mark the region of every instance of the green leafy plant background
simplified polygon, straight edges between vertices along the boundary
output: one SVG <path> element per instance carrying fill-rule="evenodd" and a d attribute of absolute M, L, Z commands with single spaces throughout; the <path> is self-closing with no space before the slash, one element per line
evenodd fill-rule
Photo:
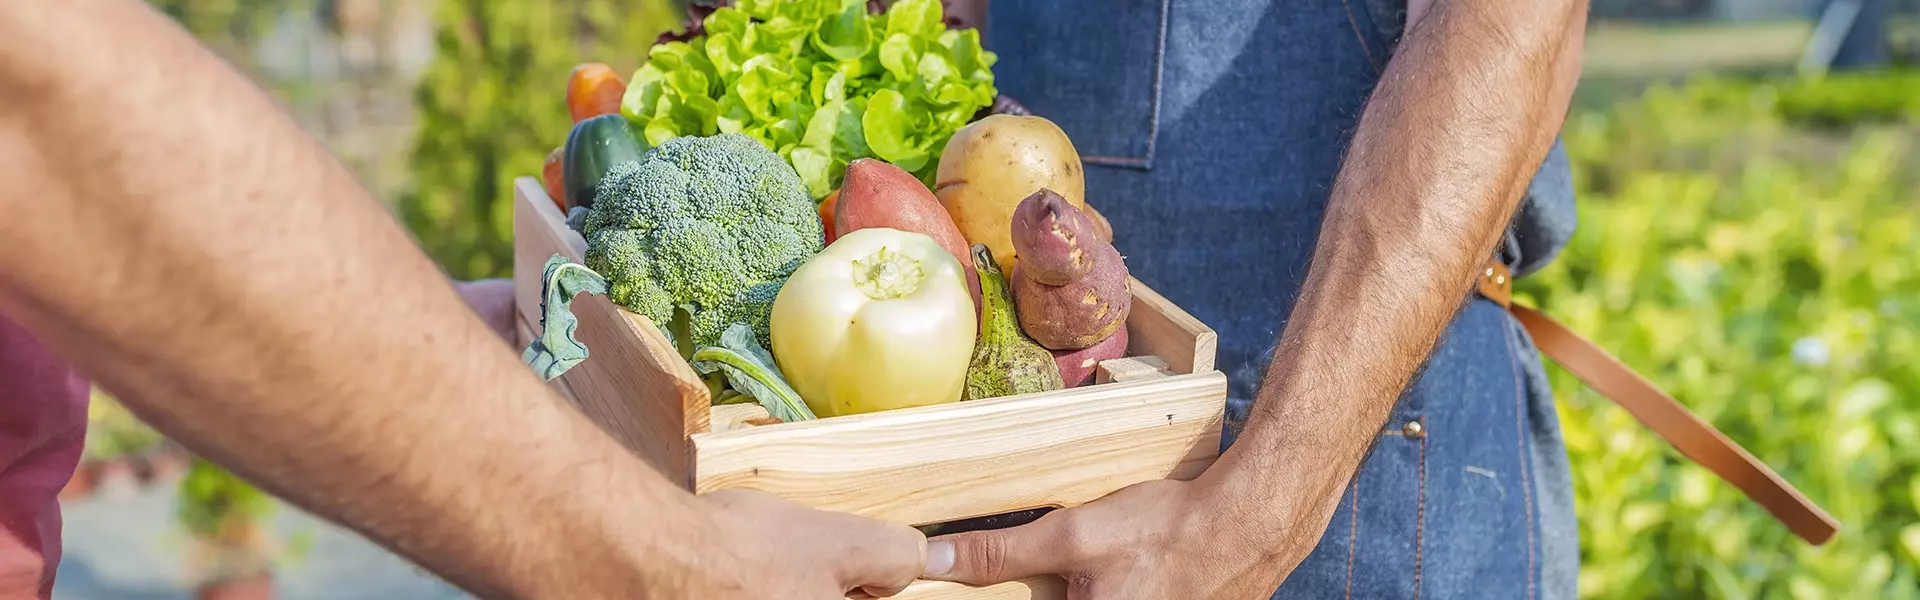
<path fill-rule="evenodd" d="M 1574 471 L 1582 550 L 1581 596 L 1591 598 L 1920 598 L 1920 368 L 1920 151 L 1920 97 L 1913 72 L 1835 77 L 1824 81 L 1699 79 L 1685 85 L 1653 87 L 1637 100 L 1572 115 L 1564 130 L 1579 189 L 1580 232 L 1553 266 L 1518 283 L 1518 296 L 1548 310 L 1646 374 L 1826 507 L 1845 528 L 1825 547 L 1806 546 L 1735 489 L 1679 455 L 1619 409 L 1555 367 L 1552 376 Z"/>

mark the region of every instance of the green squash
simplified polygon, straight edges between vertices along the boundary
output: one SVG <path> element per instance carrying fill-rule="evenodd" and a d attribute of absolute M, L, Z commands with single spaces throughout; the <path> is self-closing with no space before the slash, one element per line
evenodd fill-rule
<path fill-rule="evenodd" d="M 622 162 L 638 162 L 644 157 L 648 149 L 635 129 L 623 115 L 607 114 L 584 120 L 576 124 L 570 132 L 564 150 L 562 184 L 565 205 L 569 211 L 575 207 L 587 208 L 591 206 L 598 186 L 611 167 Z"/>

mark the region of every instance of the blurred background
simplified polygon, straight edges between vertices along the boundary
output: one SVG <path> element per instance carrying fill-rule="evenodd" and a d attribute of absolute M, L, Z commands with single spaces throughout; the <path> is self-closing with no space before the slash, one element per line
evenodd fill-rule
<path fill-rule="evenodd" d="M 1821 549 L 1804 545 L 1734 489 L 1678 455 L 1609 402 L 1553 370 L 1575 477 L 1583 554 L 1583 598 L 1920 598 L 1920 334 L 1920 5 L 1920 0 L 1594 0 L 1583 81 L 1564 133 L 1579 189 L 1580 230 L 1574 243 L 1549 269 L 1520 282 L 1519 291 L 1646 374 L 1786 476 L 1847 526 L 1836 541 Z M 598 60 L 629 74 L 659 32 L 678 28 L 683 0 L 151 0 L 270 89 L 383 199 L 453 275 L 467 279 L 511 275 L 511 179 L 534 175 L 570 129 L 563 84 L 575 63 Z M 211 465 L 196 462 L 98 393 L 85 464 L 65 494 L 67 551 L 55 597 L 78 600 L 217 598 L 461 598 L 458 592 L 354 536 L 291 510 Z"/>

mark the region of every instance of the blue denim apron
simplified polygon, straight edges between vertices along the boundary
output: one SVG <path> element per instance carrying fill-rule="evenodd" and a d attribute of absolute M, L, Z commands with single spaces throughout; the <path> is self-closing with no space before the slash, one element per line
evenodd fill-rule
<path fill-rule="evenodd" d="M 1087 197 L 1109 218 L 1133 274 L 1220 332 L 1218 364 L 1231 380 L 1227 445 L 1243 421 L 1306 270 L 1334 177 L 1366 102 L 1401 34 L 1405 0 L 992 0 L 986 29 L 1000 91 L 1062 125 L 1086 162 Z M 1474 299 L 1456 318 L 1421 376 L 1398 403 L 1315 551 L 1275 594 L 1274 598 L 1574 598 L 1578 560 L 1570 478 L 1552 399 L 1532 344 L 1508 313 L 1488 300 Z M 1508 235 L 1501 255 L 1521 274 L 1543 265 L 1572 231 L 1572 198 L 1564 155 L 1556 145 Z"/>

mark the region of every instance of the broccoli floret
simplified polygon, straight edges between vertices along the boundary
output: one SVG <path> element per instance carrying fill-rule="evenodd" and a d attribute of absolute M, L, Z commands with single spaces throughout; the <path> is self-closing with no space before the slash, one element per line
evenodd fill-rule
<path fill-rule="evenodd" d="M 768 320 L 773 300 L 787 276 L 824 247 L 824 234 L 813 198 L 789 163 L 754 139 L 737 133 L 708 137 L 678 137 L 651 150 L 641 162 L 616 164 L 604 177 L 582 227 L 588 243 L 585 264 L 608 279 L 610 299 L 664 327 L 676 306 L 686 305 L 692 308 L 691 334 L 696 345 L 712 345 L 733 322 L 749 324 L 762 345 L 770 345 Z"/>

